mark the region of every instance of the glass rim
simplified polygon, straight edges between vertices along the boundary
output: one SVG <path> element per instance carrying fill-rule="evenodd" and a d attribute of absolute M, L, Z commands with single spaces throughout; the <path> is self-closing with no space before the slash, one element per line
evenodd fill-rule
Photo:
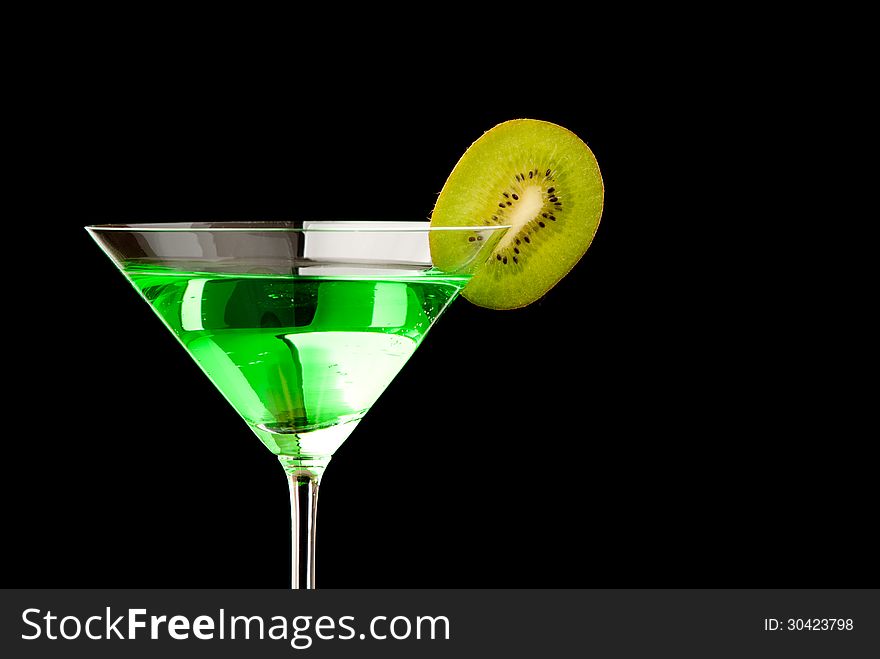
<path fill-rule="evenodd" d="M 393 226 L 394 221 L 328 220 L 315 220 L 314 223 L 322 226 L 293 227 L 288 222 L 274 221 L 240 221 L 194 222 L 136 223 L 128 224 L 116 223 L 87 225 L 83 228 L 89 231 L 144 233 L 180 232 L 195 233 L 228 232 L 233 233 L 265 232 L 288 233 L 330 232 L 373 233 L 417 233 L 435 231 L 492 231 L 512 228 L 512 225 L 452 226 L 432 226 L 426 221 L 401 221 L 399 227 Z M 210 226 L 215 224 L 226 226 Z"/>

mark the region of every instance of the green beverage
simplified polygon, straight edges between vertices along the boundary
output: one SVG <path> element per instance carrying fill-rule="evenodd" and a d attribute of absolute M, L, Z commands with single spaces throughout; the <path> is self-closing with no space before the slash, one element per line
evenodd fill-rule
<path fill-rule="evenodd" d="M 270 450 L 277 454 L 301 458 L 331 456 L 408 360 L 438 317 L 468 281 L 468 277 L 428 271 L 397 276 L 315 276 L 184 272 L 162 267 L 137 265 L 124 268 L 129 278 L 206 374 Z"/>
<path fill-rule="evenodd" d="M 315 587 L 315 549 L 318 489 L 325 469 L 335 452 L 409 359 L 434 323 L 459 292 L 476 305 L 492 309 L 517 309 L 540 299 L 578 262 L 592 241 L 601 217 L 605 192 L 597 162 L 586 144 L 570 131 L 547 122 L 524 119 L 501 123 L 474 142 L 457 164 L 436 201 L 430 222 L 305 220 L 98 225 L 85 227 L 105 253 L 128 277 L 220 391 L 279 460 L 289 483 L 292 537 L 291 587 Z M 435 417 L 444 396 L 427 388 L 420 405 L 425 418 Z M 191 405 L 184 410 L 194 415 L 207 413 Z"/>

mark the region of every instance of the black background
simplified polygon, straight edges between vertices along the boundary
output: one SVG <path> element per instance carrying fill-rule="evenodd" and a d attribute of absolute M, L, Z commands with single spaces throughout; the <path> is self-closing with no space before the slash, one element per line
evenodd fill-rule
<path fill-rule="evenodd" d="M 425 219 L 457 157 L 485 130 L 505 119 L 527 116 L 557 122 L 579 134 L 595 152 L 606 182 L 606 208 L 595 242 L 580 264 L 540 302 L 520 311 L 492 312 L 458 301 L 332 461 L 321 491 L 318 580 L 322 587 L 861 586 L 875 561 L 866 534 L 877 521 L 869 493 L 870 463 L 834 366 L 844 349 L 823 331 L 838 305 L 827 283 L 828 258 L 805 261 L 821 239 L 805 215 L 791 211 L 787 164 L 799 157 L 780 144 L 786 117 L 765 88 L 743 71 L 685 72 L 644 62 L 619 72 L 613 87 L 591 77 L 589 86 L 497 66 L 439 78 L 425 72 L 418 86 L 404 71 L 350 59 L 342 72 L 311 64 L 266 71 L 205 55 L 159 68 L 148 59 L 115 64 L 106 52 L 75 64 L 57 60 L 27 121 L 15 129 L 27 148 L 21 166 L 28 202 L 4 249 L 16 266 L 8 358 L 13 365 L 15 404 L 6 410 L 6 582 L 24 587 L 285 587 L 289 578 L 288 501 L 283 472 L 80 227 L 91 222 L 231 219 Z"/>

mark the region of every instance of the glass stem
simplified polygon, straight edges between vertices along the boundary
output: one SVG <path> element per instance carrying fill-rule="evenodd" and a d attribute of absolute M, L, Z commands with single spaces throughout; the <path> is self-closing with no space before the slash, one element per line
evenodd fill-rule
<path fill-rule="evenodd" d="M 292 540 L 292 589 L 315 589 L 315 580 L 316 519 L 319 485 L 322 474 L 328 460 L 312 460 L 298 459 L 287 456 L 279 456 L 287 476 L 290 495 Z"/>

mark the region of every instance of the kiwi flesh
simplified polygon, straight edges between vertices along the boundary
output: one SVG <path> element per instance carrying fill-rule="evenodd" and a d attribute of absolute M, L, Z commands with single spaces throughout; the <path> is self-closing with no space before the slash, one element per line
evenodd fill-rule
<path fill-rule="evenodd" d="M 604 189 L 598 163 L 587 145 L 573 133 L 553 123 L 521 118 L 500 124 L 487 132 L 469 147 L 452 171 L 441 192 L 431 216 L 431 226 L 480 226 L 507 225 L 511 226 L 486 254 L 486 258 L 464 290 L 463 295 L 474 304 L 494 309 L 512 309 L 527 305 L 541 298 L 580 260 L 592 241 L 603 213 Z M 462 252 L 474 241 L 475 233 L 456 231 L 433 231 L 431 237 L 431 252 L 435 265 L 440 269 L 460 261 Z"/>

